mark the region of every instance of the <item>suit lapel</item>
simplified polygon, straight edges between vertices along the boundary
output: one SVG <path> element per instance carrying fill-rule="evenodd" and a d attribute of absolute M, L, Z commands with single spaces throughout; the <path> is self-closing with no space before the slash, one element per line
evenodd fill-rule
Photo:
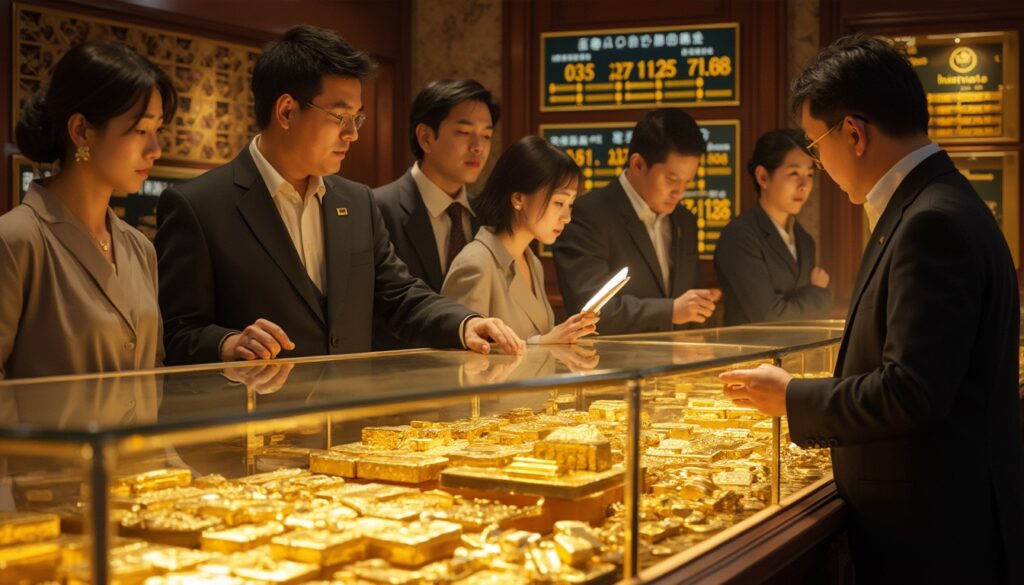
<path fill-rule="evenodd" d="M 536 290 L 542 276 L 532 269 L 537 267 L 533 260 L 533 252 L 527 248 L 528 262 L 532 270 L 531 275 L 534 287 L 530 289 L 525 275 L 517 275 L 510 290 L 514 300 L 524 311 L 538 332 L 545 333 L 550 327 L 546 307 L 536 294 Z"/>
<path fill-rule="evenodd" d="M 665 291 L 665 281 L 662 277 L 661 270 L 651 239 L 643 222 L 639 219 L 622 186 L 616 178 L 610 185 L 615 191 L 616 196 L 614 200 L 619 208 L 617 212 L 623 217 L 627 218 L 625 225 L 626 230 L 634 242 L 638 250 L 650 269 L 653 277 L 663 295 L 669 296 L 669 291 Z"/>
<path fill-rule="evenodd" d="M 336 213 L 328 213 L 342 207 L 352 209 L 356 208 L 346 195 L 339 190 L 332 187 L 330 179 L 325 177 L 326 190 L 323 200 L 323 222 L 327 279 L 327 294 L 331 301 L 327 303 L 329 323 L 333 321 L 335 313 L 344 305 L 343 291 L 345 291 L 351 265 L 352 245 L 352 230 L 349 222 L 354 221 L 348 216 L 340 216 Z"/>
<path fill-rule="evenodd" d="M 794 235 L 796 240 L 797 250 L 797 260 L 798 270 L 797 275 L 798 283 L 803 282 L 805 277 L 808 277 L 810 272 L 813 267 L 814 257 L 814 242 L 812 237 L 801 227 L 799 223 L 794 223 Z"/>
<path fill-rule="evenodd" d="M 325 318 L 315 288 L 302 263 L 265 183 L 262 179 L 247 148 L 232 163 L 235 183 L 242 191 L 236 205 L 241 215 L 254 235 L 292 285 L 295 291 L 322 322 Z"/>
<path fill-rule="evenodd" d="M 793 256 L 780 235 L 777 227 L 758 202 L 753 208 L 757 222 L 766 243 L 766 247 L 774 253 L 783 264 L 789 268 L 795 278 L 799 277 L 799 267 L 796 260 Z"/>
<path fill-rule="evenodd" d="M 904 210 L 912 203 L 924 188 L 939 176 L 956 170 L 948 155 L 943 151 L 931 156 L 911 171 L 898 186 L 871 234 L 863 255 L 846 320 L 843 338 L 836 364 L 837 375 L 841 370 L 852 322 L 861 299 L 873 275 L 884 252 L 888 247 L 894 233 L 901 222 Z"/>
<path fill-rule="evenodd" d="M 401 205 L 406 214 L 403 223 L 404 231 L 420 261 L 425 272 L 427 283 L 433 290 L 440 290 L 443 280 L 434 232 L 426 206 L 412 176 L 408 170 L 400 185 L 400 195 Z M 467 239 L 471 238 L 472 234 L 467 234 Z"/>
<path fill-rule="evenodd" d="M 80 264 L 90 276 L 131 330 L 135 331 L 134 321 L 125 288 L 127 282 L 119 282 L 119 276 L 106 260 L 81 223 L 70 214 L 56 196 L 42 193 L 33 185 L 24 200 L 46 223 L 52 233 Z M 110 225 L 115 257 L 122 279 L 130 279 L 131 275 L 127 273 L 128 268 L 127 245 L 111 211 L 107 211 Z"/>

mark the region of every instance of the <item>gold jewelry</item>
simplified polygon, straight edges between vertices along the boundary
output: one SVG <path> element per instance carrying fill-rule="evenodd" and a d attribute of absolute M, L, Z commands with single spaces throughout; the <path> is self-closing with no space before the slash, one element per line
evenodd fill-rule
<path fill-rule="evenodd" d="M 91 155 L 89 146 L 85 145 L 78 147 L 75 154 L 75 162 L 88 162 Z"/>
<path fill-rule="evenodd" d="M 105 241 L 98 238 L 94 237 L 94 239 L 104 253 L 109 252 L 111 242 L 110 238 Z"/>

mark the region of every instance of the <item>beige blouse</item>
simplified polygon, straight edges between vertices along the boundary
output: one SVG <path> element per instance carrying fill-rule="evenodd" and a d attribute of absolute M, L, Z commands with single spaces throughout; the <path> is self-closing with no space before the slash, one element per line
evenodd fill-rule
<path fill-rule="evenodd" d="M 528 247 L 526 254 L 532 275 L 533 285 L 532 290 L 525 275 L 517 273 L 514 259 L 491 228 L 483 227 L 477 233 L 475 239 L 467 244 L 453 261 L 443 284 L 441 294 L 456 301 L 472 310 L 488 316 L 501 319 L 519 336 L 531 343 L 537 343 L 539 336 L 550 331 L 555 325 L 553 311 L 547 298 L 544 285 L 542 263 Z"/>
<path fill-rule="evenodd" d="M 95 373 L 150 368 L 163 364 L 162 325 L 157 298 L 157 265 L 155 249 L 145 236 L 108 210 L 116 267 L 110 265 L 84 226 L 74 217 L 58 198 L 37 181 L 32 183 L 21 205 L 0 217 L 0 378 L 20 378 L 47 375 Z"/>

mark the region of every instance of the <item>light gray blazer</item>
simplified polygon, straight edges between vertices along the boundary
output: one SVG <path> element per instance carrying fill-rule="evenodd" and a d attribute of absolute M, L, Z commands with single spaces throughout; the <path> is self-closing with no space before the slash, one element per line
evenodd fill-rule
<path fill-rule="evenodd" d="M 157 265 L 154 247 L 144 236 L 108 210 L 117 271 L 108 263 L 86 229 L 55 196 L 39 183 L 32 183 L 21 205 L 0 217 L 0 378 L 19 378 L 48 375 L 93 373 L 151 368 L 163 364 L 162 325 L 157 298 Z"/>
<path fill-rule="evenodd" d="M 533 279 L 532 291 L 526 277 L 516 272 L 515 260 L 500 241 L 491 228 L 481 227 L 473 241 L 469 242 L 452 262 L 443 284 L 441 294 L 476 312 L 503 320 L 522 339 L 535 344 L 539 335 L 549 332 L 555 325 L 553 311 L 545 293 L 542 264 L 529 247 L 526 252 Z"/>

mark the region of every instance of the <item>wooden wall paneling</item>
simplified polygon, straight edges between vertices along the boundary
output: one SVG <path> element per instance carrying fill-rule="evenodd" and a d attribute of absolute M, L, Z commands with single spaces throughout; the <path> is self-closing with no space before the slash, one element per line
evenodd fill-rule
<path fill-rule="evenodd" d="M 409 104 L 411 0 L 347 0 L 343 2 L 316 0 L 299 3 L 282 3 L 275 0 L 249 0 L 242 11 L 234 2 L 208 2 L 204 0 L 25 0 L 25 4 L 36 5 L 256 46 L 278 38 L 291 25 L 307 23 L 334 29 L 356 46 L 368 50 L 381 65 L 380 77 L 366 85 L 364 99 L 369 118 L 351 158 L 343 168 L 345 177 L 374 186 L 393 180 L 405 167 L 404 150 L 395 146 L 405 144 L 404 125 L 395 123 L 395 119 L 404 120 Z M 0 94 L 0 133 L 2 137 L 4 160 L 0 162 L 2 185 L 9 185 L 10 156 L 17 151 L 10 122 L 11 91 L 9 80 Z M 0 29 L 5 40 L 0 45 L 0 74 L 5 81 L 12 79 L 13 35 L 9 35 L 14 0 L 0 0 Z M 0 199 L 0 214 L 9 208 L 10 195 L 6 186 Z"/>
<path fill-rule="evenodd" d="M 842 36 L 860 31 L 881 34 L 913 34 L 1013 30 L 1024 37 L 1024 4 L 1016 0 L 989 0 L 983 3 L 966 4 L 957 0 L 903 0 L 895 10 L 887 0 L 838 0 L 821 2 L 821 37 L 823 46 Z M 838 303 L 848 304 L 864 245 L 865 221 L 861 207 L 852 205 L 845 194 L 829 179 L 822 177 L 820 190 L 822 201 L 822 263 L 827 268 L 832 267 L 831 276 Z M 1024 152 L 1024 141 L 1013 143 L 966 145 L 949 145 L 949 151 L 972 151 L 1015 150 L 1019 153 Z M 1024 176 L 1017 191 L 1024 194 Z M 1024 221 L 1024 210 L 1019 207 L 1019 221 Z M 1018 105 L 1024 113 L 1024 94 Z M 1017 252 L 1024 255 L 1024 239 Z"/>

